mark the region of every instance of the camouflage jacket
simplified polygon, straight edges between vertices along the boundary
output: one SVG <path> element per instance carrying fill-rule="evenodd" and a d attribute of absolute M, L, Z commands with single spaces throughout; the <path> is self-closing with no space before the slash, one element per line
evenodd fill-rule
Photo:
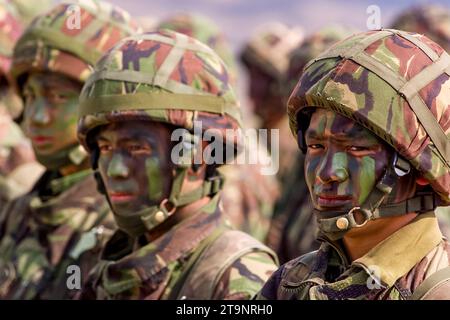
<path fill-rule="evenodd" d="M 267 299 L 332 300 L 356 299 L 375 300 L 404 300 L 409 299 L 422 282 L 438 271 L 448 267 L 450 263 L 450 244 L 443 238 L 433 211 L 425 214 L 420 215 L 408 225 L 402 228 L 376 246 L 365 255 L 350 264 L 339 244 L 324 240 L 319 250 L 304 255 L 285 264 L 274 273 L 258 295 L 257 299 Z M 450 299 L 449 280 L 433 298 Z"/>
<path fill-rule="evenodd" d="M 80 283 L 72 282 L 76 289 L 86 279 L 89 271 L 97 262 L 103 245 L 112 233 L 115 225 L 107 203 L 102 195 L 97 192 L 95 180 L 90 169 L 60 178 L 55 172 L 47 171 L 36 184 L 32 191 L 8 204 L 0 214 L 0 299 L 71 299 L 77 291 L 67 287 L 69 278 L 68 265 L 79 266 Z"/>
<path fill-rule="evenodd" d="M 255 295 L 276 268 L 276 258 L 269 249 L 260 244 L 248 251 L 236 255 L 236 245 L 241 241 L 257 241 L 238 231 L 234 231 L 233 240 L 220 241 L 222 235 L 217 238 L 218 230 L 227 227 L 223 219 L 222 211 L 215 198 L 195 214 L 173 227 L 167 232 L 152 242 L 139 245 L 140 239 L 135 241 L 121 231 L 117 232 L 105 247 L 102 260 L 93 271 L 87 284 L 82 292 L 81 299 L 234 299 L 248 299 Z M 210 274 L 219 260 L 230 266 L 221 270 L 218 274 Z M 215 247 L 208 251 L 208 246 Z M 213 278 L 218 281 L 207 281 Z M 201 292 L 208 289 L 208 293 Z"/>

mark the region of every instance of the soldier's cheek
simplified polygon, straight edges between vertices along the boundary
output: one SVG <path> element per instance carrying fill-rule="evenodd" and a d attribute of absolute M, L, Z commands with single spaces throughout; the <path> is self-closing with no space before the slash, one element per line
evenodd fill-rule
<path fill-rule="evenodd" d="M 359 205 L 363 203 L 375 185 L 376 181 L 376 171 L 375 166 L 376 164 L 375 159 L 369 156 L 365 156 L 360 158 L 352 158 L 349 162 L 349 169 L 353 182 L 353 194 L 357 196 L 357 200 Z"/>
<path fill-rule="evenodd" d="M 316 178 L 318 173 L 318 170 L 320 162 L 320 157 L 307 155 L 305 159 L 305 165 L 304 169 L 305 171 L 304 173 L 306 178 L 306 182 L 310 193 L 314 193 L 313 192 L 315 186 L 318 182 Z"/>

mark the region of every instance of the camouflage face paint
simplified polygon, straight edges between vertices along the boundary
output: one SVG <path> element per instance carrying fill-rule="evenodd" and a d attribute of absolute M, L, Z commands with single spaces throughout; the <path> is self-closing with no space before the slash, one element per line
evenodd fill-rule
<path fill-rule="evenodd" d="M 81 83 L 75 81 L 63 75 L 54 73 L 32 73 L 28 78 L 26 82 L 22 93 L 25 99 L 24 120 L 23 124 L 25 132 L 31 140 L 33 148 L 39 156 L 49 157 L 68 147 L 77 143 L 76 133 L 77 117 L 78 97 L 81 90 Z"/>
<path fill-rule="evenodd" d="M 308 148 L 305 160 L 305 175 L 315 208 L 323 211 L 340 209 L 350 206 L 358 206 L 362 204 L 383 173 L 389 161 L 389 152 L 382 142 L 377 139 L 372 133 L 349 119 L 324 109 L 317 109 L 312 116 L 310 124 L 305 136 Z"/>
<path fill-rule="evenodd" d="M 100 153 L 98 164 L 99 170 L 107 192 L 110 202 L 115 213 L 121 216 L 130 216 L 139 211 L 159 203 L 168 195 L 172 179 L 169 142 L 171 132 L 165 125 L 146 121 L 128 121 L 126 122 L 114 123 L 104 127 L 96 138 L 97 143 Z"/>

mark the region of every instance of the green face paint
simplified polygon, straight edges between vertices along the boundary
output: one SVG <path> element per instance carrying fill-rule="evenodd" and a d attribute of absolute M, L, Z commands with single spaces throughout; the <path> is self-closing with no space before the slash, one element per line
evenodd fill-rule
<path fill-rule="evenodd" d="M 305 134 L 306 142 L 308 148 L 305 160 L 305 175 L 312 197 L 315 208 L 322 211 L 333 210 L 338 210 L 349 207 L 358 206 L 362 204 L 383 173 L 389 159 L 387 148 L 370 132 L 349 119 L 323 109 L 318 109 L 312 116 L 310 125 Z"/>
<path fill-rule="evenodd" d="M 375 160 L 370 157 L 366 156 L 362 158 L 361 162 L 360 177 L 359 176 L 360 185 L 359 200 L 358 198 L 359 203 L 363 203 L 369 194 L 376 182 L 375 179 Z"/>
<path fill-rule="evenodd" d="M 146 164 L 146 170 L 148 181 L 152 183 L 149 184 L 149 190 L 148 197 L 153 201 L 157 201 L 162 198 L 163 194 L 163 180 L 160 163 L 158 158 L 154 157 L 146 159 L 145 166 Z"/>
<path fill-rule="evenodd" d="M 128 121 L 108 125 L 101 130 L 96 139 L 100 154 L 98 162 L 98 166 L 110 203 L 115 214 L 124 219 L 133 217 L 136 213 L 149 207 L 159 204 L 164 198 L 168 196 L 172 180 L 170 156 L 170 131 L 165 125 L 144 121 Z"/>
<path fill-rule="evenodd" d="M 24 120 L 23 124 L 24 130 L 31 140 L 33 148 L 38 158 L 42 159 L 43 163 L 52 162 L 52 158 L 63 158 L 78 144 L 76 136 L 78 97 L 81 90 L 81 84 L 63 75 L 52 73 L 32 73 L 28 78 L 26 82 L 22 93 L 25 99 Z"/>

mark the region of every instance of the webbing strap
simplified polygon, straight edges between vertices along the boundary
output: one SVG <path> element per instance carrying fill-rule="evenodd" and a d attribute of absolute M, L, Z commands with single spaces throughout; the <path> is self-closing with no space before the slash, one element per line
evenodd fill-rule
<path fill-rule="evenodd" d="M 450 56 L 444 52 L 434 63 L 426 67 L 402 86 L 399 91 L 405 96 L 408 100 L 413 98 L 424 87 L 424 83 L 428 84 L 440 76 L 450 64 Z"/>
<path fill-rule="evenodd" d="M 145 40 L 150 40 L 174 46 L 176 42 L 175 40 L 167 36 L 162 35 L 158 34 L 154 34 L 150 33 L 151 34 L 140 34 L 135 36 L 131 36 L 126 39 L 131 40 L 138 41 Z M 201 46 L 196 43 L 185 42 L 182 46 L 179 43 L 178 45 L 181 49 L 197 52 L 207 53 L 210 54 L 214 54 L 214 51 L 210 48 L 208 46 L 204 45 Z"/>
<path fill-rule="evenodd" d="M 408 41 L 412 43 L 421 49 L 433 62 L 437 60 L 439 56 L 438 56 L 436 52 L 425 43 L 418 38 L 411 35 L 406 32 L 398 30 L 391 30 L 393 31 L 398 35 Z"/>
<path fill-rule="evenodd" d="M 450 167 L 450 146 L 449 139 L 436 119 L 421 97 L 418 92 L 443 73 L 449 74 L 450 66 L 450 59 L 446 51 L 429 66 L 423 70 L 409 81 L 387 66 L 378 60 L 370 56 L 364 51 L 370 44 L 394 33 L 414 43 L 420 43 L 421 50 L 431 57 L 438 56 L 430 53 L 431 48 L 418 39 L 407 34 L 396 30 L 384 30 L 369 36 L 353 47 L 341 47 L 330 50 L 308 64 L 308 66 L 313 63 L 320 60 L 332 58 L 342 58 L 349 59 L 369 70 L 377 75 L 405 97 L 419 121 L 427 133 L 446 165 Z"/>
<path fill-rule="evenodd" d="M 154 92 L 143 92 L 127 95 L 111 95 L 93 98 L 89 98 L 80 102 L 79 116 L 84 116 L 90 114 L 94 111 L 100 113 L 116 111 L 137 110 L 147 110 L 158 109 L 162 110 L 171 109 L 180 109 L 192 111 L 200 111 L 224 114 L 225 99 L 215 96 L 207 96 L 179 94 L 175 95 L 171 93 L 162 91 Z"/>
<path fill-rule="evenodd" d="M 448 266 L 434 273 L 429 277 L 427 278 L 415 289 L 413 294 L 409 298 L 409 300 L 423 300 L 426 296 L 428 294 L 435 288 L 439 285 L 446 281 L 450 281 L 450 266 Z"/>
<path fill-rule="evenodd" d="M 161 86 L 159 87 L 165 88 L 166 83 L 174 69 L 178 66 L 178 64 L 182 58 L 185 51 L 185 46 L 188 42 L 188 38 L 185 34 L 175 33 L 176 40 L 174 45 L 160 67 L 158 69 L 154 79 L 154 85 Z"/>

